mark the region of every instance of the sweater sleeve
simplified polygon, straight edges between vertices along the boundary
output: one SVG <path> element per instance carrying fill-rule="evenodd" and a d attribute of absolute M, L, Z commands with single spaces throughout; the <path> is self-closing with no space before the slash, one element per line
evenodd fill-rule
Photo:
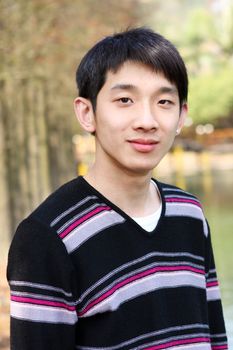
<path fill-rule="evenodd" d="M 76 300 L 76 280 L 74 270 L 69 256 L 63 244 L 54 232 L 39 222 L 32 219 L 26 219 L 19 225 L 12 242 L 9 253 L 8 261 L 7 276 L 11 292 L 11 300 L 10 304 L 11 314 L 11 350 L 27 350 L 31 349 L 36 350 L 58 350 L 62 349 L 71 350 L 75 350 L 75 329 L 77 325 Z"/>
<path fill-rule="evenodd" d="M 220 349 L 223 350 L 228 349 L 226 333 L 223 315 L 223 311 L 222 306 L 219 286 L 217 276 L 212 246 L 211 239 L 210 231 L 208 225 L 208 234 L 206 240 L 206 264 L 205 262 L 206 270 L 206 285 L 207 297 L 208 313 L 210 333 L 211 345 L 211 350 L 216 350 Z"/>

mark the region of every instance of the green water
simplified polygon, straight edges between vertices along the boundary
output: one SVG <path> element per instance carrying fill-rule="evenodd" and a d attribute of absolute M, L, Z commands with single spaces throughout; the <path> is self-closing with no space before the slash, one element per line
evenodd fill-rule
<path fill-rule="evenodd" d="M 212 241 L 220 286 L 224 311 L 225 320 L 229 342 L 229 349 L 233 349 L 233 214 L 233 171 L 222 171 L 213 173 L 203 174 L 183 179 L 183 183 L 188 191 L 198 196 L 204 207 L 204 211 L 210 225 L 212 237 Z"/>

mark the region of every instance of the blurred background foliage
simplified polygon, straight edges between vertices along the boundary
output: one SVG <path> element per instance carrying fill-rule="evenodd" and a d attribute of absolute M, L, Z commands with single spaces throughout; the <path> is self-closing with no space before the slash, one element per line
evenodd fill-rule
<path fill-rule="evenodd" d="M 86 170 L 89 159 L 83 165 L 79 158 L 93 149 L 94 140 L 83 135 L 74 116 L 72 100 L 77 94 L 75 82 L 75 72 L 80 59 L 90 47 L 104 36 L 124 29 L 128 27 L 146 25 L 170 39 L 180 51 L 187 65 L 190 83 L 189 104 L 190 108 L 187 123 L 173 151 L 162 162 L 155 176 L 166 175 L 174 183 L 196 193 L 203 201 L 213 223 L 216 246 L 216 256 L 219 263 L 219 275 L 223 282 L 223 301 L 226 306 L 226 317 L 230 344 L 233 346 L 233 301 L 232 248 L 232 191 L 233 146 L 233 0 L 36 0 L 0 0 L 0 211 L 1 233 L 0 258 L 0 271 L 5 276 L 6 257 L 11 238 L 19 222 L 45 198 L 54 189 L 77 174 L 77 168 Z M 0 276 L 0 321 L 1 325 L 0 342 L 0 349 L 9 349 L 9 293 L 5 277 Z"/>
<path fill-rule="evenodd" d="M 52 190 L 72 177 L 76 170 L 72 141 L 73 135 L 81 132 L 74 116 L 72 101 L 77 93 L 75 82 L 75 72 L 80 59 L 90 47 L 104 36 L 129 27 L 145 25 L 151 27 L 171 40 L 179 49 L 187 65 L 190 79 L 190 109 L 186 133 L 189 140 L 198 136 L 194 128 L 201 123 L 211 125 L 210 132 L 214 128 L 232 127 L 233 113 L 233 6 L 232 0 L 172 0 L 168 1 L 158 0 L 84 0 L 0 0 L 0 189 L 2 196 L 0 203 L 0 211 L 5 223 L 6 231 L 14 230 L 16 223 L 25 215 Z"/>
<path fill-rule="evenodd" d="M 46 78 L 51 84 L 56 86 L 56 98 L 52 106 L 65 116 L 72 112 L 71 99 L 75 92 L 74 81 L 74 72 L 79 61 L 88 48 L 105 35 L 134 25 L 148 25 L 166 36 L 175 43 L 182 53 L 188 68 L 190 76 L 190 98 L 191 106 L 190 115 L 195 123 L 202 122 L 214 122 L 219 118 L 232 119 L 233 110 L 232 101 L 232 89 L 228 89 L 232 85 L 233 73 L 233 3 L 229 0 L 174 0 L 165 2 L 161 0 L 127 0 L 123 1 L 109 0 L 103 0 L 99 2 L 95 0 L 56 0 L 0 0 L 0 25 L 1 33 L 0 72 L 1 78 L 21 78 L 27 76 L 38 76 Z M 69 118 L 69 124 L 74 123 L 74 118 Z"/>

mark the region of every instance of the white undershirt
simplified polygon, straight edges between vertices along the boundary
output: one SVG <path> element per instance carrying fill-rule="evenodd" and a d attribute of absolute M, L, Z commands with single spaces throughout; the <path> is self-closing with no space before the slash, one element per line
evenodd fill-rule
<path fill-rule="evenodd" d="M 162 209 L 162 205 L 160 202 L 160 207 L 153 213 L 149 215 L 141 217 L 132 217 L 133 220 L 145 230 L 149 232 L 152 232 L 155 228 L 157 226 L 161 213 Z M 161 198 L 159 191 L 155 182 L 153 180 L 152 182 L 156 189 L 158 193 L 160 198 Z"/>

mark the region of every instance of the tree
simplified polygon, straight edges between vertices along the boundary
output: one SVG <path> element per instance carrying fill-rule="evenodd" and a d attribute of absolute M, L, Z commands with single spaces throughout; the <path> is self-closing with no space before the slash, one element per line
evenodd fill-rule
<path fill-rule="evenodd" d="M 18 222 L 40 202 L 50 192 L 67 180 L 76 175 L 74 158 L 72 154 L 72 136 L 79 130 L 74 115 L 72 101 L 76 93 L 75 80 L 75 71 L 80 59 L 88 48 L 103 36 L 115 30 L 119 30 L 137 22 L 137 16 L 135 11 L 137 0 L 129 0 L 122 2 L 113 0 L 97 2 L 93 0 L 78 0 L 74 2 L 70 0 L 1 0 L 0 5 L 0 97 L 0 133 L 1 139 L 0 146 L 1 164 L 4 170 L 0 172 L 0 181 L 6 190 L 5 203 L 1 203 L 0 220 L 4 223 L 6 217 L 10 217 L 10 223 L 6 222 L 7 230 L 13 232 Z M 109 5 L 112 12 L 115 16 L 109 16 Z"/>

